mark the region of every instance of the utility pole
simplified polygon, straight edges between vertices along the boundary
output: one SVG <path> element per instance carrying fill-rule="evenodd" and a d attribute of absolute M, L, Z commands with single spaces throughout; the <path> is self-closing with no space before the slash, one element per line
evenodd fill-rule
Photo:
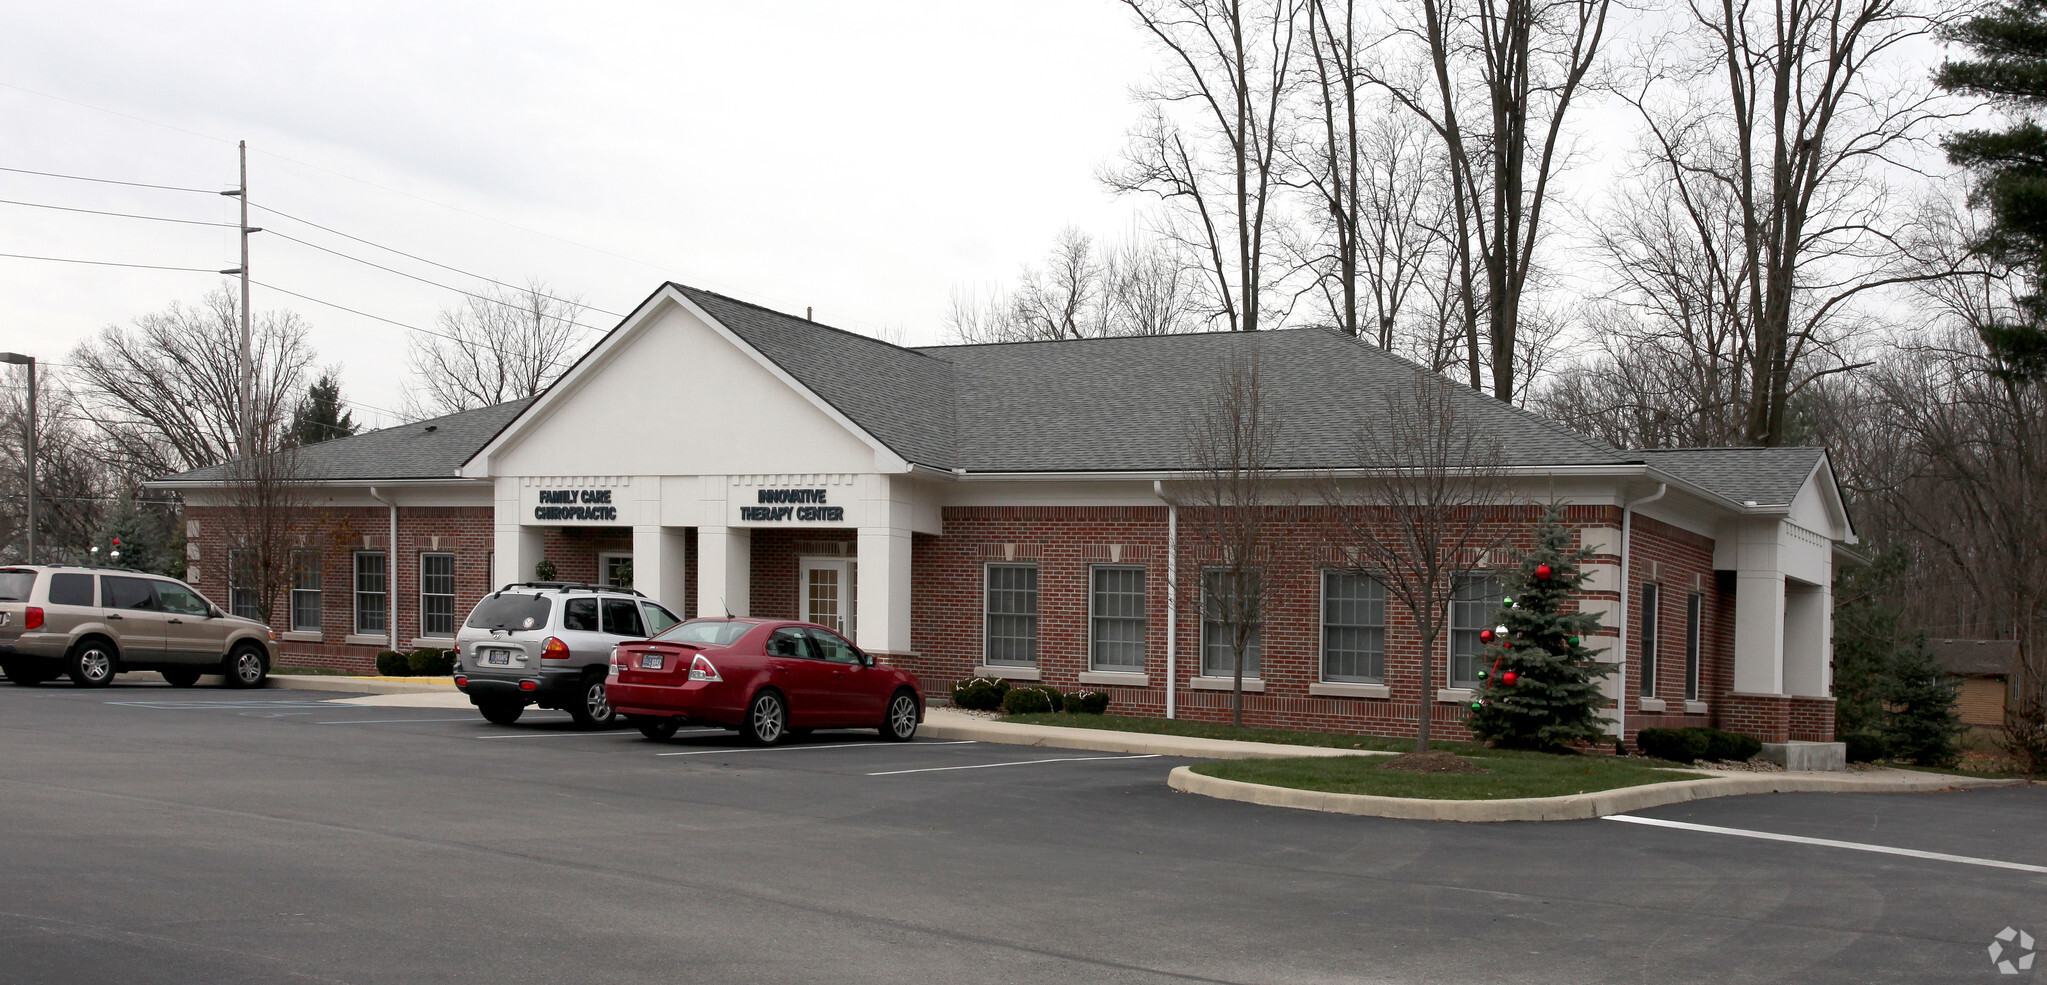
<path fill-rule="evenodd" d="M 241 262 L 239 268 L 221 272 L 225 274 L 239 274 L 241 287 L 239 356 L 238 427 L 239 457 L 248 458 L 255 452 L 254 385 L 253 349 L 250 306 L 249 237 L 262 229 L 249 226 L 247 186 L 247 148 L 245 140 L 239 142 L 239 165 L 240 187 L 219 194 L 240 198 L 240 230 Z"/>
<path fill-rule="evenodd" d="M 34 357 L 11 352 L 0 352 L 0 364 L 26 365 L 28 386 L 26 454 L 27 462 L 27 563 L 34 564 L 37 560 L 38 499 L 36 490 L 37 482 L 37 434 L 38 430 L 36 364 Z"/>

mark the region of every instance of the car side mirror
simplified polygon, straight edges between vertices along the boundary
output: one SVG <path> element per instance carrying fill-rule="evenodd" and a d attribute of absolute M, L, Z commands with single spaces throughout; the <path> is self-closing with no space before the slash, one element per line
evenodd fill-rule
<path fill-rule="evenodd" d="M 224 614 L 217 606 L 209 605 L 207 610 L 206 617 L 210 619 L 222 617 Z"/>
<path fill-rule="evenodd" d="M 871 654 L 860 650 L 860 655 L 863 666 L 872 667 L 876 665 L 876 658 Z"/>

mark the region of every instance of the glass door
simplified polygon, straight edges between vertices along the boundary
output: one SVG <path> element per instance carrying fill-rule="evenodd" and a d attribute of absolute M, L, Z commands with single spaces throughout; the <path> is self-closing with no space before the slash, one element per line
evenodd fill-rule
<path fill-rule="evenodd" d="M 799 564 L 798 598 L 801 619 L 827 627 L 846 637 L 854 637 L 857 631 L 857 597 L 856 584 L 857 562 L 849 559 L 821 558 L 802 558 Z"/>

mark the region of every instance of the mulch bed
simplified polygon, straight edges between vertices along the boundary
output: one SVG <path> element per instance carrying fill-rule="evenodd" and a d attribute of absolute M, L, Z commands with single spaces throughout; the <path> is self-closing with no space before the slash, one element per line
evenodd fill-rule
<path fill-rule="evenodd" d="M 1465 759 L 1447 751 L 1433 750 L 1427 752 L 1407 753 L 1392 757 L 1381 764 L 1382 768 L 1422 773 L 1485 773 L 1490 772 Z"/>

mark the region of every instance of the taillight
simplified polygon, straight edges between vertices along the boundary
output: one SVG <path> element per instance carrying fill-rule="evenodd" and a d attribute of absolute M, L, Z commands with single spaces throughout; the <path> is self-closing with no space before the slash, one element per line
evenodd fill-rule
<path fill-rule="evenodd" d="M 611 651 L 610 658 L 611 674 L 615 676 L 622 672 L 624 665 L 620 647 L 614 646 Z"/>
<path fill-rule="evenodd" d="M 694 681 L 721 682 L 722 678 L 717 669 L 705 656 L 698 654 L 693 659 L 689 673 L 689 680 Z"/>
<path fill-rule="evenodd" d="M 536 691 L 538 686 L 538 682 L 533 680 L 523 680 L 519 682 L 519 690 L 529 692 Z"/>
<path fill-rule="evenodd" d="M 459 687 L 466 687 L 468 682 L 466 676 L 462 675 L 456 675 L 454 678 L 454 683 Z"/>
<path fill-rule="evenodd" d="M 570 657 L 570 651 L 567 645 L 557 638 L 549 637 L 545 642 L 542 655 L 543 659 L 566 659 Z"/>
<path fill-rule="evenodd" d="M 24 628 L 28 630 L 40 629 L 44 625 L 45 617 L 44 610 L 40 607 L 26 607 L 24 619 Z"/>

